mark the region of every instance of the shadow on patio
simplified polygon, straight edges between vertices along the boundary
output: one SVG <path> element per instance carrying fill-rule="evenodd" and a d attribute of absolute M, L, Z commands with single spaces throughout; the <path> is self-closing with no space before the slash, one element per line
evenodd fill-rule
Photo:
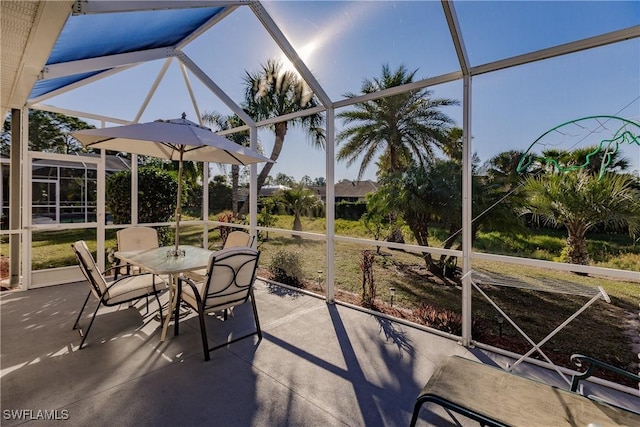
<path fill-rule="evenodd" d="M 78 283 L 22 292 L 5 292 L 0 296 L 2 337 L 1 399 L 4 425 L 34 424 L 42 425 L 42 421 L 29 421 L 48 411 L 59 418 L 68 418 L 65 425 L 155 425 L 280 426 L 291 425 L 408 426 L 416 396 L 442 359 L 452 354 L 503 365 L 505 360 L 494 355 L 464 348 L 454 341 L 340 305 L 328 305 L 321 299 L 288 291 L 259 281 L 256 286 L 256 299 L 264 337 L 258 346 L 254 337 L 213 352 L 210 363 L 203 360 L 197 317 L 193 315 L 181 323 L 181 335 L 174 337 L 171 330 L 165 343 L 159 343 L 160 330 L 152 315 L 146 317 L 142 302 L 136 305 L 139 309 L 101 309 L 83 351 L 76 350 L 81 338 L 71 327 L 86 294 L 86 284 Z M 253 326 L 250 305 L 241 305 L 227 323 L 211 315 L 208 328 L 210 344 L 223 342 L 229 334 L 241 334 Z M 478 425 L 473 422 L 435 407 L 432 412 L 422 411 L 422 425 Z M 528 376 L 558 382 L 550 372 L 524 364 L 518 367 Z M 605 396 L 640 406 L 639 398 L 604 389 Z"/>

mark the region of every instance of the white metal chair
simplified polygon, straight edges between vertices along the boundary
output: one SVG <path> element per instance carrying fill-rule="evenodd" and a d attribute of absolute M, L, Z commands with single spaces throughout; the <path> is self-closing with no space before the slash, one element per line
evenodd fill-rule
<path fill-rule="evenodd" d="M 255 249 L 247 247 L 234 247 L 214 252 L 210 259 L 207 273 L 203 282 L 197 282 L 187 277 L 181 277 L 178 281 L 178 300 L 176 305 L 175 322 L 175 335 L 179 335 L 179 316 L 178 309 L 182 300 L 198 312 L 205 361 L 210 360 L 210 352 L 214 350 L 240 340 L 257 334 L 260 342 L 262 336 L 253 291 L 259 256 L 259 252 Z M 207 313 L 227 310 L 232 307 L 240 305 L 249 302 L 252 306 L 256 331 L 231 340 L 219 345 L 209 348 L 207 338 L 205 321 Z"/>
<path fill-rule="evenodd" d="M 135 226 L 118 230 L 116 234 L 117 239 L 118 251 L 124 252 L 158 248 L 159 246 L 158 234 L 156 229 L 149 227 Z M 126 274 L 129 275 L 136 267 L 135 267 L 128 264 L 123 267 L 126 267 Z M 115 278 L 117 278 L 120 272 L 120 268 L 115 269 Z M 116 267 L 121 267 L 119 258 L 116 261 Z"/>
<path fill-rule="evenodd" d="M 150 273 L 122 277 L 108 282 L 98 267 L 84 240 L 80 240 L 71 245 L 78 260 L 81 270 L 86 278 L 90 289 L 72 329 L 77 329 L 82 337 L 79 349 L 81 349 L 92 326 L 100 305 L 115 306 L 153 295 L 157 300 L 160 312 L 160 318 L 162 324 L 162 308 L 158 295 L 167 288 L 166 282 L 159 277 Z M 80 319 L 89 299 L 93 295 L 99 301 L 94 313 L 85 333 L 79 326 Z M 147 300 L 147 314 L 148 310 L 148 298 Z"/>

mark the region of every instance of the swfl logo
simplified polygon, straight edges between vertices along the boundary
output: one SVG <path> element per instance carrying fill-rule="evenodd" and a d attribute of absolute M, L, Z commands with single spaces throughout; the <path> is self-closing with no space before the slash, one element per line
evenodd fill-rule
<path fill-rule="evenodd" d="M 3 418 L 6 420 L 23 420 L 27 421 L 38 420 L 69 420 L 69 411 L 65 409 L 61 410 L 37 410 L 25 409 L 11 410 L 7 409 L 2 411 Z"/>

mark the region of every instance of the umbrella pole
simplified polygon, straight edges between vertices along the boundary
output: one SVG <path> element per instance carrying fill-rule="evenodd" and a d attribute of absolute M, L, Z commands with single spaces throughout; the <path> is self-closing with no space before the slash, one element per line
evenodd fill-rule
<path fill-rule="evenodd" d="M 179 234 L 180 230 L 181 208 L 182 179 L 183 169 L 183 160 L 184 146 L 181 146 L 180 151 L 179 165 L 178 176 L 178 183 L 177 200 L 175 214 L 176 223 L 175 234 L 175 255 L 179 257 Z"/>

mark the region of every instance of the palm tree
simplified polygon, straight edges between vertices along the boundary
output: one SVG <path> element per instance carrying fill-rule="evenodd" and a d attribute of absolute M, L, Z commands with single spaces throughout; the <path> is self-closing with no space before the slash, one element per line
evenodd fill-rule
<path fill-rule="evenodd" d="M 281 191 L 278 197 L 284 204 L 286 208 L 292 211 L 294 215 L 293 230 L 296 231 L 302 231 L 301 216 L 309 212 L 315 208 L 321 206 L 322 202 L 312 191 L 300 184 L 298 184 L 293 188 Z"/>
<path fill-rule="evenodd" d="M 457 162 L 461 164 L 463 159 L 463 130 L 458 127 L 453 127 L 448 130 L 447 135 L 446 142 L 440 147 L 446 157 L 453 161 Z"/>
<path fill-rule="evenodd" d="M 546 170 L 553 170 L 558 169 L 563 172 L 569 172 L 574 170 L 585 169 L 588 173 L 599 175 L 602 169 L 605 171 L 616 172 L 624 171 L 628 168 L 630 163 L 628 159 L 621 156 L 621 152 L 617 151 L 609 153 L 602 151 L 599 146 L 594 145 L 580 148 L 570 151 L 554 149 L 546 150 L 542 152 L 543 156 L 538 160 Z"/>
<path fill-rule="evenodd" d="M 453 120 L 438 109 L 459 104 L 456 100 L 431 97 L 432 92 L 425 88 L 406 92 L 401 94 L 356 104 L 352 110 L 338 114 L 347 127 L 336 136 L 338 144 L 343 143 L 337 155 L 338 160 L 346 160 L 349 167 L 362 157 L 358 177 L 359 181 L 368 166 L 380 155 L 378 174 L 403 172 L 414 159 L 422 166 L 434 157 L 433 147 L 445 147 L 449 139 L 449 130 Z M 360 94 L 365 95 L 394 87 L 412 83 L 417 70 L 410 73 L 403 64 L 393 73 L 386 63 L 382 68 L 382 74 L 380 78 L 364 79 Z M 345 97 L 352 98 L 357 94 L 347 93 Z"/>
<path fill-rule="evenodd" d="M 201 116 L 203 121 L 217 126 L 219 130 L 225 130 L 230 129 L 244 125 L 244 123 L 236 114 L 224 117 L 217 113 L 205 113 Z M 232 190 L 231 195 L 232 211 L 236 216 L 238 213 L 238 196 L 240 169 L 240 166 L 235 164 L 231 166 L 231 178 Z M 249 147 L 250 143 L 248 131 L 240 131 L 227 136 L 226 137 L 232 141 L 242 146 Z"/>
<path fill-rule="evenodd" d="M 533 214 L 534 218 L 556 227 L 565 226 L 568 233 L 566 244 L 567 259 L 570 263 L 588 265 L 589 261 L 586 234 L 590 229 L 599 224 L 616 229 L 628 228 L 629 234 L 633 236 L 640 230 L 640 191 L 637 179 L 631 175 L 608 172 L 601 177 L 586 170 L 563 173 L 546 174 L 528 177 L 524 188 L 528 196 L 528 206 L 523 212 Z"/>
<path fill-rule="evenodd" d="M 406 91 L 401 94 L 356 104 L 352 110 L 338 114 L 347 127 L 337 135 L 337 144 L 344 143 L 337 154 L 338 160 L 346 160 L 349 167 L 362 157 L 357 180 L 361 180 L 366 169 L 378 156 L 378 176 L 402 174 L 414 161 L 424 168 L 435 156 L 432 148 L 448 146 L 450 139 L 450 126 L 454 121 L 439 110 L 440 107 L 458 105 L 457 101 L 450 99 L 431 99 L 431 91 L 425 89 Z M 410 73 L 403 64 L 393 73 L 385 63 L 380 78 L 364 79 L 361 89 L 361 94 L 366 95 L 390 88 L 412 83 L 417 70 Z M 391 233 L 387 240 L 397 242 L 404 242 L 401 231 L 396 227 Z M 397 212 L 390 212 L 390 222 L 395 223 Z M 346 97 L 353 98 L 358 95 L 347 92 Z"/>
<path fill-rule="evenodd" d="M 268 60 L 261 70 L 252 74 L 246 71 L 245 79 L 245 109 L 254 120 L 260 121 L 285 115 L 316 107 L 318 103 L 312 91 L 302 79 L 294 72 L 284 70 L 282 63 L 276 60 Z M 313 147 L 324 148 L 325 136 L 323 125 L 324 117 L 320 114 L 316 113 L 310 115 L 288 120 L 277 121 L 271 127 L 275 134 L 275 140 L 270 159 L 276 162 L 280 154 L 289 126 L 300 126 L 308 131 Z M 257 191 L 259 192 L 268 176 L 274 163 L 265 163 L 257 179 Z M 243 205 L 243 211 L 247 210 Z"/>
<path fill-rule="evenodd" d="M 492 183 L 496 183 L 502 185 L 505 191 L 514 190 L 519 187 L 527 176 L 538 172 L 533 164 L 521 173 L 517 172 L 517 167 L 521 159 L 525 152 L 520 150 L 509 150 L 497 154 L 488 161 L 485 166 L 487 180 Z"/>

